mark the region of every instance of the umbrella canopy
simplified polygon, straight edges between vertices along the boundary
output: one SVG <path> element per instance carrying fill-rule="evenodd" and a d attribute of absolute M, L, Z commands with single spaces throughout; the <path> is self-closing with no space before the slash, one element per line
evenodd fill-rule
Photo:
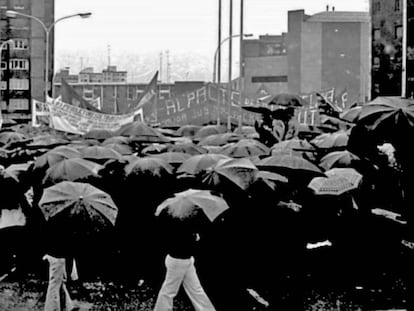
<path fill-rule="evenodd" d="M 63 220 L 63 224 L 68 221 L 75 224 L 86 224 L 86 226 L 72 226 L 71 230 L 78 230 L 82 228 L 95 231 L 108 225 L 115 225 L 118 210 L 111 197 L 106 193 L 86 183 L 65 181 L 45 189 L 39 204 L 41 210 L 46 220 L 49 221 L 53 219 Z"/>
<path fill-rule="evenodd" d="M 258 170 L 256 166 L 247 158 L 242 158 L 240 159 L 226 159 L 220 160 L 212 167 L 207 170 L 205 176 L 204 174 L 203 182 L 210 185 L 219 185 L 221 182 L 221 177 L 224 177 L 232 182 L 245 191 L 255 180 L 255 175 Z"/>
<path fill-rule="evenodd" d="M 80 157 L 80 153 L 77 149 L 67 146 L 59 146 L 47 152 L 41 156 L 36 159 L 34 168 L 36 169 L 53 166 L 55 164 L 65 159 L 76 158 Z"/>
<path fill-rule="evenodd" d="M 236 128 L 234 131 L 235 134 L 240 135 L 247 137 L 252 137 L 257 136 L 258 138 L 258 134 L 254 126 L 243 126 Z"/>
<path fill-rule="evenodd" d="M 18 141 L 22 141 L 26 140 L 26 136 L 20 133 L 14 132 L 5 131 L 7 132 L 1 132 L 0 135 L 0 144 L 5 145 L 9 144 L 9 143 Z"/>
<path fill-rule="evenodd" d="M 108 138 L 103 141 L 101 145 L 104 146 L 108 144 L 123 144 L 128 145 L 129 141 L 130 140 L 126 137 L 122 136 L 115 136 Z"/>
<path fill-rule="evenodd" d="M 167 150 L 171 152 L 180 152 L 192 155 L 204 154 L 208 152 L 206 149 L 193 143 L 180 143 L 178 144 L 174 144 L 167 147 Z"/>
<path fill-rule="evenodd" d="M 133 153 L 132 149 L 129 145 L 123 144 L 114 143 L 110 144 L 107 144 L 102 147 L 108 148 L 115 151 L 116 152 L 121 155 L 129 155 Z"/>
<path fill-rule="evenodd" d="M 104 147 L 98 146 L 89 146 L 91 147 L 87 147 L 80 150 L 81 157 L 87 159 L 98 160 L 119 159 L 123 156 L 122 155 L 109 147 L 105 146 Z"/>
<path fill-rule="evenodd" d="M 126 136 L 131 137 L 131 140 L 138 142 L 167 142 L 170 140 L 164 136 L 158 131 L 150 126 L 146 125 L 145 123 L 139 122 L 133 122 L 122 127 L 117 131 L 116 135 L 122 136 Z"/>
<path fill-rule="evenodd" d="M 324 195 L 340 195 L 351 190 L 358 188 L 359 185 L 362 179 L 362 175 L 357 172 L 353 169 L 347 168 L 342 169 L 333 169 L 326 172 L 327 177 L 314 177 L 307 187 L 315 191 L 315 194 Z"/>
<path fill-rule="evenodd" d="M 115 134 L 116 133 L 108 130 L 92 130 L 88 132 L 82 137 L 88 139 L 105 140 L 114 136 Z"/>
<path fill-rule="evenodd" d="M 268 98 L 266 104 L 270 105 L 274 105 L 288 107 L 300 107 L 305 105 L 305 103 L 303 99 L 299 96 L 294 94 L 281 93 L 269 99 Z"/>
<path fill-rule="evenodd" d="M 195 136 L 197 138 L 203 138 L 212 135 L 225 133 L 227 132 L 227 128 L 223 126 L 217 125 L 208 125 L 199 129 Z"/>
<path fill-rule="evenodd" d="M 196 213 L 196 209 L 201 209 L 211 222 L 212 222 L 229 207 L 225 200 L 222 198 L 214 195 L 209 191 L 203 190 L 189 189 L 184 192 L 176 193 L 174 197 L 166 200 L 157 207 L 155 215 L 158 216 L 165 208 L 171 216 L 175 218 L 184 219 L 189 218 Z"/>
<path fill-rule="evenodd" d="M 270 148 L 272 154 L 277 154 L 282 153 L 295 155 L 300 156 L 307 153 L 308 151 L 309 155 L 315 149 L 308 141 L 295 138 L 294 138 L 277 143 Z"/>
<path fill-rule="evenodd" d="M 29 169 L 32 164 L 32 162 L 27 162 L 29 163 L 14 164 L 10 165 L 6 168 L 4 169 L 4 173 L 15 179 L 18 182 L 22 181 L 20 180 L 22 175 L 27 174 Z M 2 171 L 1 168 L 0 171 Z"/>
<path fill-rule="evenodd" d="M 190 124 L 182 126 L 176 131 L 176 133 L 177 135 L 184 136 L 192 137 L 196 135 L 197 133 L 202 127 L 197 125 L 188 125 Z"/>
<path fill-rule="evenodd" d="M 62 181 L 74 181 L 86 178 L 92 176 L 97 177 L 99 171 L 104 167 L 94 162 L 88 161 L 84 159 L 78 158 L 72 158 L 70 159 L 64 159 L 50 167 L 46 172 L 46 174 L 43 180 L 43 184 L 55 184 Z"/>
<path fill-rule="evenodd" d="M 349 109 L 343 111 L 340 115 L 340 119 L 355 123 L 358 121 L 360 115 L 362 110 L 362 106 L 356 106 Z"/>
<path fill-rule="evenodd" d="M 181 164 L 186 160 L 190 158 L 191 156 L 187 154 L 179 152 L 167 152 L 163 153 L 157 154 L 151 156 L 153 157 L 162 159 L 168 163 L 176 165 L 177 164 Z"/>
<path fill-rule="evenodd" d="M 216 134 L 208 136 L 202 139 L 199 143 L 200 146 L 219 146 L 227 144 L 227 143 L 239 141 L 241 137 L 233 133 L 225 133 L 221 134 Z"/>
<path fill-rule="evenodd" d="M 256 164 L 258 168 L 269 171 L 279 173 L 284 176 L 287 176 L 290 180 L 290 177 L 297 176 L 299 177 L 303 175 L 310 176 L 323 176 L 322 172 L 317 166 L 310 162 L 298 156 L 281 154 L 277 154 L 263 159 Z"/>
<path fill-rule="evenodd" d="M 261 106 L 242 106 L 242 110 L 243 109 L 250 112 L 257 113 L 265 115 L 271 115 L 273 110 L 267 107 Z"/>
<path fill-rule="evenodd" d="M 414 101 L 409 99 L 404 99 L 397 97 L 378 97 L 362 107 L 361 112 L 357 121 L 369 126 L 372 130 L 380 127 L 384 128 L 388 131 L 396 126 L 409 126 L 410 128 L 414 127 Z"/>
<path fill-rule="evenodd" d="M 167 145 L 163 144 L 154 143 L 144 148 L 142 151 L 143 154 L 151 155 L 152 154 L 158 154 L 166 151 L 168 147 Z"/>
<path fill-rule="evenodd" d="M 223 147 L 221 153 L 227 156 L 236 158 L 251 157 L 255 156 L 268 155 L 270 151 L 268 147 L 256 140 L 250 139 L 243 139 L 235 143 L 230 144 L 227 146 Z"/>
<path fill-rule="evenodd" d="M 164 160 L 159 158 L 149 157 L 142 158 L 138 157 L 130 157 L 130 163 L 125 167 L 125 171 L 127 176 L 134 176 L 144 174 L 148 174 L 152 176 L 156 176 L 163 177 L 161 176 L 171 175 L 173 172 L 173 167 Z"/>
<path fill-rule="evenodd" d="M 339 147 L 343 147 L 347 146 L 348 142 L 349 136 L 346 131 L 337 131 L 339 132 L 331 133 L 326 133 L 319 135 L 312 140 L 311 143 L 317 147 L 320 148 L 328 148 Z"/>
<path fill-rule="evenodd" d="M 351 166 L 354 161 L 359 161 L 360 159 L 359 157 L 352 153 L 346 150 L 342 151 L 335 151 L 328 154 L 323 157 L 320 162 L 320 166 L 326 170 L 328 170 L 334 167 L 347 167 Z"/>
<path fill-rule="evenodd" d="M 218 154 L 203 154 L 199 155 L 196 155 L 191 157 L 182 163 L 182 165 L 178 168 L 177 172 L 180 173 L 185 173 L 193 175 L 196 175 L 202 171 L 203 171 L 213 166 L 220 160 L 226 159 L 230 159 L 230 158 L 224 155 Z"/>
<path fill-rule="evenodd" d="M 65 144 L 69 143 L 68 142 L 66 139 L 52 135 L 45 135 L 41 136 L 37 136 L 33 137 L 33 141 L 28 144 L 28 146 L 39 147 L 48 147 L 52 145 Z"/>

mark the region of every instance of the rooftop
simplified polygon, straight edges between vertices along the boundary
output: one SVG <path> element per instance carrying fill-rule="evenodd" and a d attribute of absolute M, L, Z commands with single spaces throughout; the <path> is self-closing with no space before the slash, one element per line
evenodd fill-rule
<path fill-rule="evenodd" d="M 317 13 L 309 17 L 306 21 L 309 22 L 369 22 L 370 17 L 368 12 L 346 11 L 325 11 L 323 12 Z"/>

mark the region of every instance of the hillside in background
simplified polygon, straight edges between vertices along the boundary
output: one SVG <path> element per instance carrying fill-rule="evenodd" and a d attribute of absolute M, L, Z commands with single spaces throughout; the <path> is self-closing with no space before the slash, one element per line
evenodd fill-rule
<path fill-rule="evenodd" d="M 170 52 L 169 62 L 170 64 L 170 77 L 169 82 L 182 80 L 205 81 L 211 81 L 212 77 L 213 63 L 213 59 L 203 55 L 192 53 L 180 53 L 175 54 Z M 110 61 L 111 65 L 116 65 L 118 70 L 124 70 L 128 71 L 128 82 L 147 83 L 153 75 L 160 67 L 160 53 L 152 53 L 140 54 L 124 52 L 118 54 L 112 53 Z M 64 67 L 70 67 L 72 75 L 78 73 L 81 68 L 90 67 L 94 67 L 95 72 L 99 72 L 108 65 L 108 58 L 107 51 L 74 52 L 67 52 L 63 51 L 56 54 L 55 72 Z M 167 82 L 167 60 L 164 52 L 163 61 L 162 76 L 161 78 L 163 82 Z"/>

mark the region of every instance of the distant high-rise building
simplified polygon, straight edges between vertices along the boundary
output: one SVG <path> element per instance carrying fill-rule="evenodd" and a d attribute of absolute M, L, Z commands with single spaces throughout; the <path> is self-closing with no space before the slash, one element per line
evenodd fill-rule
<path fill-rule="evenodd" d="M 15 43 L 1 52 L 1 66 L 2 70 L 1 83 L 1 106 L 3 118 L 26 121 L 30 119 L 31 111 L 31 107 L 30 103 L 32 99 L 44 101 L 45 77 L 45 66 L 46 36 L 45 32 L 39 23 L 31 19 L 20 16 L 9 18 L 5 15 L 7 10 L 12 10 L 39 18 L 45 25 L 49 25 L 54 22 L 54 0 L 0 0 L 0 42 L 12 39 Z M 49 36 L 49 64 L 48 81 L 52 81 L 54 48 L 54 34 L 53 31 Z"/>

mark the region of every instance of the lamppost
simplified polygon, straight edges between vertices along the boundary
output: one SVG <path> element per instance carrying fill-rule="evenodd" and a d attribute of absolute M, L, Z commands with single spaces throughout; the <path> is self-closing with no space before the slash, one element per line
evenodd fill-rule
<path fill-rule="evenodd" d="M 8 40 L 3 42 L 2 42 L 0 46 L 0 116 L 1 114 L 1 98 L 2 100 L 1 93 L 1 88 L 2 90 L 1 84 L 2 70 L 1 66 L 2 58 L 2 51 L 7 44 L 11 45 L 12 44 L 15 42 L 11 39 Z"/>
<path fill-rule="evenodd" d="M 54 26 L 54 25 L 63 20 L 78 16 L 82 18 L 88 18 L 93 14 L 89 12 L 79 13 L 70 15 L 59 18 L 47 27 L 43 21 L 37 17 L 19 12 L 11 10 L 6 10 L 6 17 L 13 18 L 18 16 L 22 16 L 37 21 L 42 27 L 45 32 L 45 38 L 46 36 L 45 43 L 45 91 L 44 89 L 45 102 L 47 101 L 48 93 L 48 86 L 49 62 L 49 37 L 50 33 Z"/>
<path fill-rule="evenodd" d="M 217 86 L 216 74 L 217 60 L 218 51 L 219 52 L 221 48 L 221 45 L 225 43 L 227 41 L 231 39 L 229 38 L 241 37 L 241 34 L 237 34 L 224 38 L 217 47 L 214 56 L 213 80 L 213 84 L 215 84 L 217 88 L 217 108 L 218 112 L 217 121 L 217 125 L 221 124 L 220 123 L 220 87 L 219 83 Z M 253 35 L 253 34 L 245 34 L 242 36 L 246 38 L 254 36 Z M 220 77 L 218 77 L 218 80 L 220 80 Z M 231 81 L 227 82 L 231 84 Z"/>

